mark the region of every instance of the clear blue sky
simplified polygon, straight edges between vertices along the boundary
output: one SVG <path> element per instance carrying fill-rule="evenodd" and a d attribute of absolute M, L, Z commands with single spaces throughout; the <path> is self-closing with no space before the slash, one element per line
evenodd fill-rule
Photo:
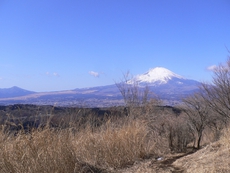
<path fill-rule="evenodd" d="M 159 66 L 164 67 L 182 76 L 200 81 L 210 81 L 212 73 L 206 69 L 210 66 L 216 65 L 227 60 L 228 52 L 226 48 L 230 49 L 230 0 L 64 0 L 0 0 L 0 89 L 15 86 L 34 91 L 50 91 L 63 90 L 112 84 L 120 79 L 123 73 L 128 70 L 134 75 L 141 74 L 152 68 Z"/>

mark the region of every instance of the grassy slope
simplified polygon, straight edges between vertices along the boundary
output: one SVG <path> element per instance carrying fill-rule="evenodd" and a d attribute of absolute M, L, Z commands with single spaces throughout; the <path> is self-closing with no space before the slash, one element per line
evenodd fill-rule
<path fill-rule="evenodd" d="M 89 119 L 89 122 L 82 126 L 72 123 L 71 119 L 69 126 L 52 128 L 49 127 L 34 129 L 28 133 L 22 130 L 15 134 L 5 131 L 3 124 L 0 129 L 0 173 L 17 172 L 17 173 L 58 172 L 130 172 L 144 172 L 171 172 L 177 170 L 188 172 L 195 172 L 199 173 L 208 172 L 230 172 L 230 129 L 225 130 L 220 141 L 211 144 L 193 154 L 180 158 L 176 155 L 165 155 L 163 161 L 157 162 L 153 157 L 149 160 L 145 160 L 153 155 L 157 156 L 160 153 L 168 149 L 164 145 L 168 142 L 152 130 L 149 125 L 149 120 L 135 118 L 124 117 L 116 119 L 107 119 L 98 127 L 92 126 L 93 119 Z M 167 162 L 175 158 L 178 159 L 173 163 Z M 126 170 L 127 166 L 129 167 L 134 164 L 133 168 Z M 158 119 L 155 124 L 160 124 Z"/>

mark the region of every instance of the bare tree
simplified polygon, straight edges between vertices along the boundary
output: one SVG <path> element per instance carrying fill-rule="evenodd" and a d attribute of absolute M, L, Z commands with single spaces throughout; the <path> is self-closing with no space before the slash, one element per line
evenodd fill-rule
<path fill-rule="evenodd" d="M 213 70 L 214 74 L 212 79 L 212 83 L 211 84 L 207 84 L 203 83 L 201 87 L 202 92 L 202 96 L 205 101 L 209 106 L 214 111 L 223 117 L 225 120 L 226 122 L 230 117 L 230 57 L 229 57 L 225 64 L 221 64 L 218 66 Z"/>
<path fill-rule="evenodd" d="M 161 103 L 160 99 L 155 96 L 152 92 L 150 92 L 149 88 L 147 85 L 143 86 L 140 86 L 138 82 L 131 76 L 129 72 L 123 74 L 123 77 L 120 82 L 116 82 L 116 85 L 120 92 L 124 100 L 126 106 L 128 110 L 128 114 L 140 114 L 140 110 L 143 113 L 147 111 L 146 109 L 150 110 L 150 107 L 153 106 L 160 105 Z M 142 108 L 147 108 L 145 109 Z"/>
<path fill-rule="evenodd" d="M 200 148 L 200 144 L 202 139 L 203 133 L 206 127 L 208 127 L 208 126 L 212 120 L 212 118 L 210 115 L 210 109 L 208 103 L 207 105 L 204 99 L 201 95 L 200 93 L 194 93 L 196 94 L 186 97 L 188 98 L 183 99 L 183 109 L 188 119 L 188 123 L 192 131 L 195 132 L 196 136 L 194 139 L 196 139 L 196 148 L 198 149 Z"/>
<path fill-rule="evenodd" d="M 124 74 L 123 75 L 123 79 L 118 83 L 116 83 L 116 85 L 122 95 L 123 98 L 126 106 L 128 107 L 135 106 L 140 106 L 146 103 L 147 103 L 149 95 L 149 90 L 148 86 L 143 87 L 145 88 L 141 88 L 140 89 L 139 84 L 136 80 L 133 79 L 129 72 L 128 72 Z"/>

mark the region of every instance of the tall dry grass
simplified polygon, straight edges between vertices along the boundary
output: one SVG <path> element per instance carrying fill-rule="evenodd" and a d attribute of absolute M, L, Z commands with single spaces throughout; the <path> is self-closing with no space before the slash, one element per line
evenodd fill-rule
<path fill-rule="evenodd" d="M 49 127 L 34 129 L 28 132 L 22 130 L 15 134 L 5 132 L 3 127 L 0 133 L 0 173 L 33 173 L 37 172 L 41 173 L 54 172 L 60 173 L 67 172 L 104 172 L 115 169 L 124 167 L 129 164 L 132 164 L 136 161 L 148 157 L 156 152 L 155 149 L 157 135 L 152 134 L 145 122 L 138 119 L 123 118 L 122 120 L 116 121 L 111 121 L 109 120 L 99 127 L 93 129 L 90 124 L 83 128 L 79 129 L 77 125 L 75 127 L 73 124 L 67 128 L 51 128 Z"/>
<path fill-rule="evenodd" d="M 78 161 L 71 143 L 71 135 L 65 131 L 56 132 L 51 129 L 47 129 L 37 130 L 32 131 L 29 135 L 22 132 L 20 132 L 15 136 L 8 136 L 5 134 L 1 133 L 1 137 L 0 146 L 1 150 L 0 157 L 0 172 L 9 172 L 13 173 L 16 172 L 20 173 L 33 172 L 73 172 L 75 165 Z"/>

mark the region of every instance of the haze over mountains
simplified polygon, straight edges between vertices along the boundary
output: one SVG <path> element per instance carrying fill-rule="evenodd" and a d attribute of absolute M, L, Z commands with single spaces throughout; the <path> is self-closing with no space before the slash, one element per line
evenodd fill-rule
<path fill-rule="evenodd" d="M 64 91 L 46 92 L 37 92 L 29 91 L 22 89 L 18 87 L 14 87 L 6 89 L 0 89 L 0 104 L 5 105 L 20 103 L 21 104 L 55 105 L 64 106 L 75 106 L 98 107 L 104 107 L 111 106 L 124 105 L 123 100 L 119 90 L 115 84 L 110 85 L 85 88 L 78 88 L 71 90 Z M 191 79 L 187 79 L 179 75 L 174 73 L 167 69 L 162 67 L 157 67 L 150 70 L 143 74 L 135 76 L 132 80 L 128 81 L 128 84 L 132 84 L 134 80 L 142 87 L 147 85 L 150 91 L 157 95 L 160 98 L 167 104 L 172 105 L 180 102 L 180 99 L 198 90 L 199 82 Z"/>

